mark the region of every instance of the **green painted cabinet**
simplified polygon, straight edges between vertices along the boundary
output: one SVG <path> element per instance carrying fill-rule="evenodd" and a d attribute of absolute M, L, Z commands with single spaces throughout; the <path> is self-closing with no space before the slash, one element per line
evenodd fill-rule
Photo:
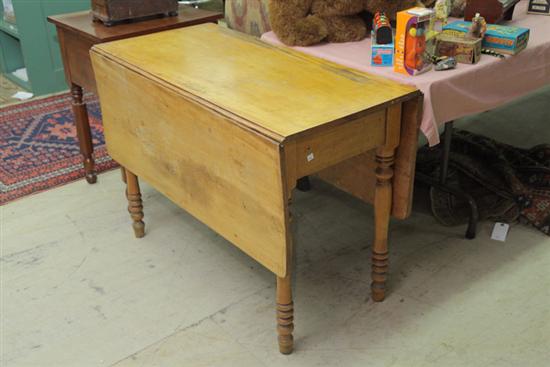
<path fill-rule="evenodd" d="M 57 14 L 67 13 L 90 9 L 90 0 L 12 0 L 15 16 L 15 24 L 5 21 L 3 15 L 0 13 L 0 68 L 6 77 L 38 95 L 53 93 L 67 89 L 55 26 L 47 22 L 47 16 Z M 28 82 L 23 81 L 13 74 L 14 70 L 26 68 Z M 3 12 L 2 0 L 0 0 L 0 12 Z"/>

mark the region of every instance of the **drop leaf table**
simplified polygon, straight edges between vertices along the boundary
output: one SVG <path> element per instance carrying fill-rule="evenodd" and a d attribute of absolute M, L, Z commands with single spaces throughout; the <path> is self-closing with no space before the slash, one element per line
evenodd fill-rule
<path fill-rule="evenodd" d="M 135 235 L 144 236 L 143 210 L 138 177 L 144 180 L 275 274 L 277 281 L 276 303 L 279 350 L 287 355 L 293 351 L 293 304 L 290 281 L 292 270 L 291 196 L 297 180 L 376 149 L 375 224 L 372 264 L 372 297 L 376 302 L 384 299 L 388 257 L 387 237 L 392 204 L 392 183 L 395 154 L 400 142 L 402 124 L 418 125 L 418 114 L 402 113 L 405 103 L 421 104 L 422 94 L 416 89 L 287 49 L 269 45 L 255 39 L 212 23 L 93 46 L 91 53 L 104 120 L 105 135 L 108 151 L 126 170 L 127 194 Z"/>

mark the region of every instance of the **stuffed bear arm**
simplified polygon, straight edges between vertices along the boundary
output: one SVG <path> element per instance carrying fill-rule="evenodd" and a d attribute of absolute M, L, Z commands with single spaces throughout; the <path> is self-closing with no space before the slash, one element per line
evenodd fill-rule
<path fill-rule="evenodd" d="M 367 9 L 368 0 L 333 0 L 331 1 L 314 1 L 312 7 L 311 12 L 316 15 L 323 17 L 336 16 L 345 16 L 356 15 Z"/>
<path fill-rule="evenodd" d="M 307 46 L 318 43 L 325 39 L 328 35 L 328 29 L 324 20 L 316 15 L 309 15 L 313 0 L 270 0 L 269 6 L 271 27 L 283 43 L 290 46 Z"/>

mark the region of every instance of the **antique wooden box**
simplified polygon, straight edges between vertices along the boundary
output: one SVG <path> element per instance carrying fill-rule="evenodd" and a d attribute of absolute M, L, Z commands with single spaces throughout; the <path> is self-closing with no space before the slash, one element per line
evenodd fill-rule
<path fill-rule="evenodd" d="M 177 0 L 149 0 L 145 1 L 127 0 L 92 0 L 92 11 L 94 19 L 100 21 L 109 26 L 121 21 L 136 19 L 158 15 L 176 16 L 178 12 L 178 4 Z"/>
<path fill-rule="evenodd" d="M 464 20 L 469 21 L 478 13 L 485 18 L 488 23 L 495 24 L 502 22 L 512 20 L 515 7 L 520 0 L 468 0 L 466 6 Z"/>

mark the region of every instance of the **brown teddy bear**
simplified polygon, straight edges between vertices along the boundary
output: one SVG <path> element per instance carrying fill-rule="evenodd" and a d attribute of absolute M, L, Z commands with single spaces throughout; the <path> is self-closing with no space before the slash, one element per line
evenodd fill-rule
<path fill-rule="evenodd" d="M 378 11 L 384 11 L 390 18 L 395 19 L 395 14 L 399 11 L 418 5 L 418 0 L 269 0 L 270 23 L 273 30 L 282 42 L 290 46 L 309 46 L 323 41 L 334 42 L 344 42 L 359 41 L 367 36 L 367 25 L 364 19 L 360 14 L 364 12 L 374 13 Z"/>

